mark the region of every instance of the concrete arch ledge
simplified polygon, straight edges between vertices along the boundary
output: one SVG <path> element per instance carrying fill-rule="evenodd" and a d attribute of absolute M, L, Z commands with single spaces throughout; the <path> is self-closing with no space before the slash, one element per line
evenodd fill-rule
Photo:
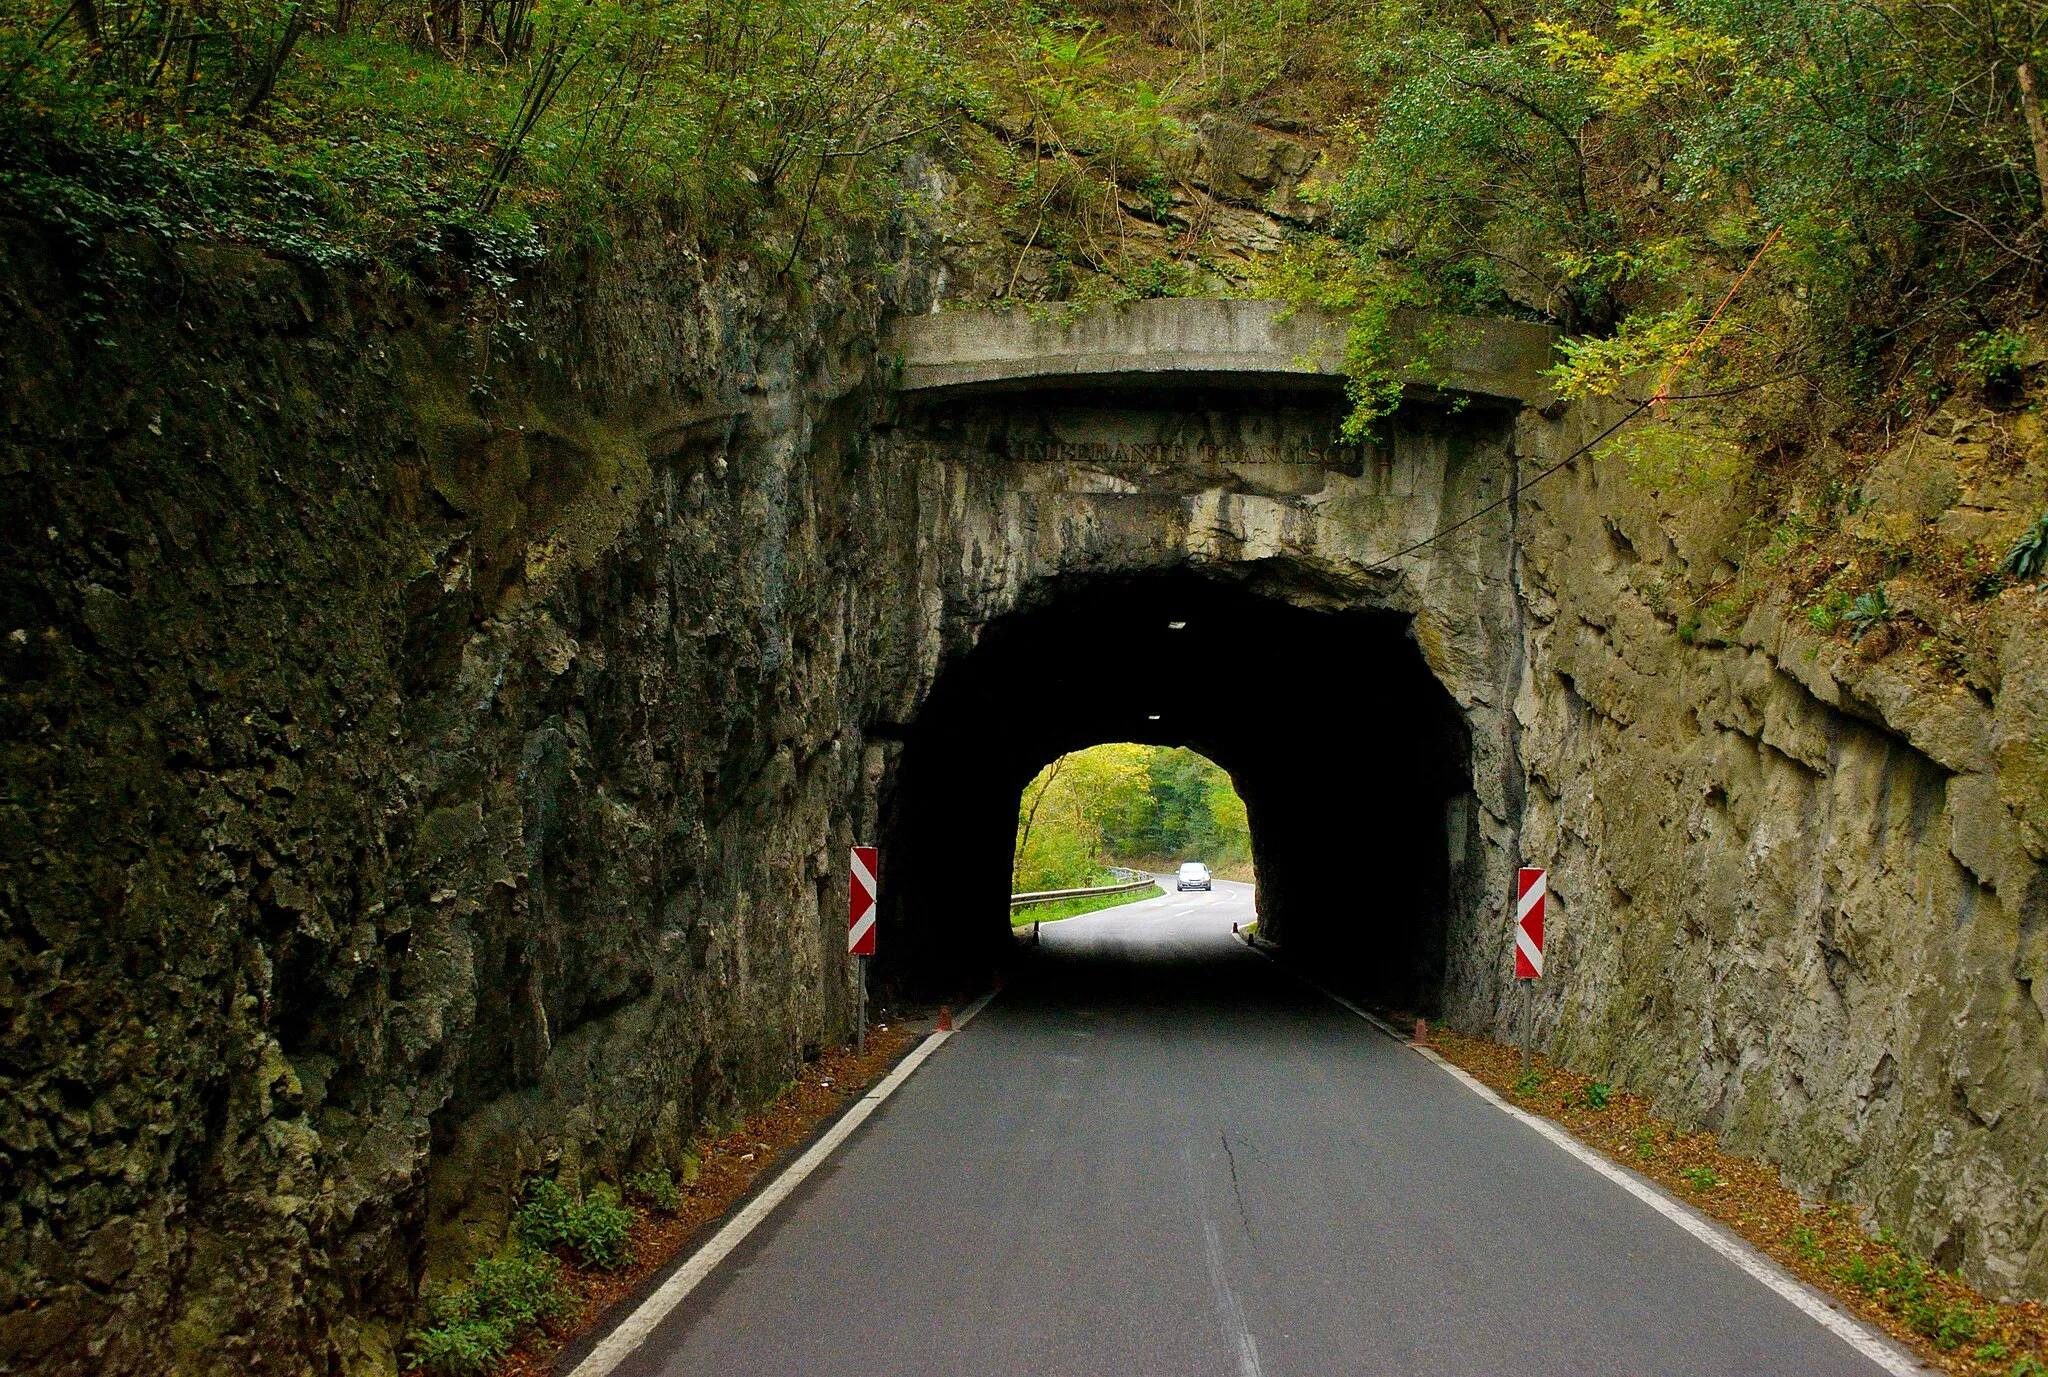
<path fill-rule="evenodd" d="M 1317 389 L 1342 387 L 1347 326 L 1341 315 L 1274 300 L 1177 298 L 1035 312 L 1024 309 L 957 310 L 895 320 L 883 353 L 903 393 L 924 395 L 1030 390 L 1053 386 L 1257 385 Z M 1555 399 L 1544 372 L 1552 363 L 1556 331 L 1524 322 L 1411 313 L 1396 318 L 1399 331 L 1430 356 L 1425 366 L 1410 368 L 1411 388 L 1419 394 L 1461 394 L 1541 407 Z"/>

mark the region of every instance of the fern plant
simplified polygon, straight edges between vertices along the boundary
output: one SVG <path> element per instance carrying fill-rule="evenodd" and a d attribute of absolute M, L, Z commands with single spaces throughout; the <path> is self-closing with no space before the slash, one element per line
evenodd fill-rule
<path fill-rule="evenodd" d="M 2048 564 L 2048 511 L 2044 511 L 2025 534 L 2010 548 L 2001 565 L 2002 571 L 2018 580 L 2031 579 L 2042 573 L 2044 564 Z"/>
<path fill-rule="evenodd" d="M 1860 642 L 1862 638 L 1889 618 L 1892 613 L 1884 589 L 1878 588 L 1859 595 L 1842 616 L 1842 621 L 1850 628 L 1852 641 Z"/>

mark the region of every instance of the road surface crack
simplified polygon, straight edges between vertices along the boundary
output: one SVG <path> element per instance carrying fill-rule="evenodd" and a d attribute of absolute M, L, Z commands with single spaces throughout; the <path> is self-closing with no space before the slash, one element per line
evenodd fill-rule
<path fill-rule="evenodd" d="M 1233 1151 L 1228 1139 L 1227 1131 L 1219 1129 L 1219 1134 L 1228 1162 L 1234 1196 L 1241 1223 L 1248 1238 L 1256 1244 L 1241 1191 L 1238 1172 Z"/>

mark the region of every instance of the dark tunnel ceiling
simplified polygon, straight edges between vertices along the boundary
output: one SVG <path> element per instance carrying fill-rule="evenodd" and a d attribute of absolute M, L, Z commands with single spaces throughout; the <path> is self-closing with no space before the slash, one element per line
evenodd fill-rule
<path fill-rule="evenodd" d="M 1066 580 L 1042 604 L 991 623 L 978 645 L 944 670 L 908 739 L 885 830 L 891 858 L 884 917 L 898 976 L 925 984 L 967 980 L 1004 956 L 1008 872 L 1019 789 L 1059 753 L 1111 740 L 1194 747 L 1229 771 L 1251 814 L 1263 924 L 1279 940 L 1351 964 L 1349 985 L 1426 1007 L 1440 982 L 1449 860 L 1445 853 L 1445 801 L 1468 788 L 1467 746 L 1461 716 L 1422 660 L 1403 615 L 1376 611 L 1311 611 L 1247 591 L 1241 584 L 1187 574 Z"/>

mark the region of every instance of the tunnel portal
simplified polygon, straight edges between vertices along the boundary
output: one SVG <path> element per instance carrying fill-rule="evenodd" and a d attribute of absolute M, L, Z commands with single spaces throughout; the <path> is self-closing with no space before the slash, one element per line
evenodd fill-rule
<path fill-rule="evenodd" d="M 1422 660 L 1403 615 L 1382 610 L 1320 611 L 1296 607 L 1228 580 L 1186 573 L 1073 580 L 1041 606 L 1003 618 L 939 681 L 906 746 L 887 839 L 900 900 L 893 944 L 927 980 L 1001 964 L 1009 947 L 1007 885 L 1020 789 L 1059 754 L 1109 740 L 1192 747 L 1229 771 L 1250 815 L 1263 931 L 1359 993 L 1409 1007 L 1432 1007 L 1442 979 L 1450 864 L 1446 816 L 1469 790 L 1469 752 L 1461 713 Z"/>
<path fill-rule="evenodd" d="M 882 964 L 887 979 L 928 992 L 973 988 L 1011 951 L 1004 903 L 1019 791 L 1061 752 L 1116 739 L 1193 747 L 1227 769 L 1248 806 L 1263 932 L 1357 992 L 1414 1008 L 1486 997 L 1506 956 L 1487 895 L 1505 891 L 1519 791 L 1510 711 L 1523 641 L 1510 556 L 1519 436 L 1546 402 L 1549 332 L 1506 322 L 1410 320 L 1419 348 L 1401 408 L 1366 437 L 1346 433 L 1345 321 L 1272 301 L 1152 301 L 1046 319 L 1023 312 L 956 312 L 899 321 L 892 346 L 895 393 L 871 440 L 917 477 L 918 565 L 905 584 L 929 589 L 918 657 L 923 684 L 894 719 L 865 724 L 883 857 Z"/>

